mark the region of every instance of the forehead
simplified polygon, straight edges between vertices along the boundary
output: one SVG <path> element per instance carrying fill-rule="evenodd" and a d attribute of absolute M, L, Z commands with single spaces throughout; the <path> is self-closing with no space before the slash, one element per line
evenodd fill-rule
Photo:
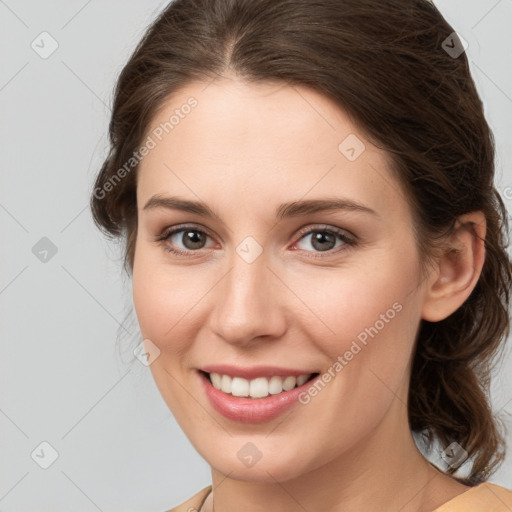
<path fill-rule="evenodd" d="M 399 184 L 390 172 L 389 155 L 371 144 L 343 110 L 329 98 L 312 89 L 275 82 L 245 83 L 229 77 L 218 78 L 211 83 L 193 82 L 174 93 L 157 112 L 145 135 L 154 141 L 154 147 L 141 161 L 138 172 L 138 197 L 139 209 L 152 194 L 171 194 L 213 202 L 219 205 L 240 205 L 242 195 L 246 198 L 243 204 L 262 207 L 304 197 L 315 198 L 327 194 L 355 199 L 372 205 L 374 209 L 407 209 Z"/>

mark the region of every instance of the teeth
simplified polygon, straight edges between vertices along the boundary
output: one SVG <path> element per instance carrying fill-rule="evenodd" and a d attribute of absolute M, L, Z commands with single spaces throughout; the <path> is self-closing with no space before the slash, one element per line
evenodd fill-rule
<path fill-rule="evenodd" d="M 224 392 L 227 393 L 231 393 L 231 389 L 232 379 L 231 377 L 226 375 L 222 375 L 221 380 L 221 385 L 220 389 Z"/>
<path fill-rule="evenodd" d="M 307 381 L 308 377 L 307 375 L 302 375 L 297 378 L 297 386 L 301 386 L 302 385 Z"/>
<path fill-rule="evenodd" d="M 216 373 L 212 373 L 208 376 L 210 376 L 210 379 L 213 385 L 216 389 L 221 389 L 221 383 L 222 379 L 220 375 Z"/>
<path fill-rule="evenodd" d="M 248 396 L 249 394 L 250 383 L 245 379 L 237 377 L 234 377 L 231 382 L 231 393 L 233 396 L 244 397 Z M 223 386 L 223 391 L 225 391 L 224 388 Z"/>
<path fill-rule="evenodd" d="M 268 396 L 269 392 L 269 384 L 267 378 L 261 377 L 251 380 L 248 387 L 248 392 L 245 396 L 250 396 L 254 398 L 259 398 Z M 245 379 L 239 379 L 243 381 L 250 382 Z"/>
<path fill-rule="evenodd" d="M 291 376 L 287 376 L 283 381 L 283 389 L 287 391 L 293 389 L 296 385 L 296 377 Z"/>
<path fill-rule="evenodd" d="M 268 386 L 269 394 L 278 394 L 282 392 L 283 390 L 283 380 L 281 377 L 277 376 L 273 376 L 270 380 Z"/>
<path fill-rule="evenodd" d="M 225 393 L 240 397 L 262 398 L 268 396 L 269 394 L 273 395 L 293 389 L 294 387 L 303 385 L 313 374 L 305 374 L 298 377 L 290 376 L 285 377 L 273 376 L 269 379 L 265 377 L 260 377 L 250 380 L 239 377 L 233 377 L 216 373 L 209 374 L 212 385 Z"/>

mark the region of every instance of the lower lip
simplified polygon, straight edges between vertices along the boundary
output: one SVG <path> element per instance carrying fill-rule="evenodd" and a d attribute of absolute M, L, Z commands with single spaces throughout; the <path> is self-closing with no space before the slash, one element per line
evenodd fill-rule
<path fill-rule="evenodd" d="M 244 423 L 260 423 L 268 421 L 277 417 L 290 408 L 299 401 L 299 395 L 312 385 L 321 375 L 319 375 L 300 386 L 288 391 L 284 391 L 278 394 L 256 399 L 249 398 L 237 397 L 225 393 L 215 388 L 205 374 L 199 371 L 199 375 L 204 389 L 214 409 L 228 419 Z"/>

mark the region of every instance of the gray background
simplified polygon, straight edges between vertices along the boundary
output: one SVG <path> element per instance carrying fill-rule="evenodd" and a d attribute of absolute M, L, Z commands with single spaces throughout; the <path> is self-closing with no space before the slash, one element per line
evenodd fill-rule
<path fill-rule="evenodd" d="M 0 264 L 1 351 L 0 366 L 0 511 L 162 511 L 172 507 L 210 483 L 209 467 L 196 453 L 164 404 L 148 369 L 133 357 L 132 349 L 141 341 L 131 306 L 130 281 L 122 275 L 120 246 L 106 241 L 93 225 L 87 203 L 93 179 L 106 153 L 110 102 L 114 81 L 147 26 L 167 2 L 158 1 L 84 0 L 68 1 L 0 0 L 0 107 L 1 111 Z M 510 138 L 512 131 L 512 0 L 439 0 L 435 3 L 467 43 L 473 74 L 497 141 L 497 182 L 510 208 L 512 201 L 512 154 Z M 507 355 L 492 386 L 494 410 L 512 413 L 512 361 L 509 342 Z M 512 443 L 509 429 L 508 438 L 511 454 L 491 481 L 512 488 Z M 46 440 L 59 454 L 48 470 L 39 466 L 51 461 L 51 450 L 39 445 Z M 45 31 L 59 44 L 55 52 L 46 58 L 39 56 L 54 44 Z"/>

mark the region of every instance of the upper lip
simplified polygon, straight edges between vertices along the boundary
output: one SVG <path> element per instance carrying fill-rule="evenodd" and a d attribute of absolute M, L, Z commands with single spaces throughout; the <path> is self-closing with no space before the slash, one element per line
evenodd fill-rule
<path fill-rule="evenodd" d="M 241 377 L 249 380 L 259 377 L 286 376 L 297 376 L 308 374 L 319 373 L 316 371 L 305 370 L 271 366 L 261 366 L 245 367 L 223 364 L 217 365 L 207 365 L 200 368 L 200 370 L 209 373 L 215 373 L 223 375 L 228 375 L 232 377 Z"/>

